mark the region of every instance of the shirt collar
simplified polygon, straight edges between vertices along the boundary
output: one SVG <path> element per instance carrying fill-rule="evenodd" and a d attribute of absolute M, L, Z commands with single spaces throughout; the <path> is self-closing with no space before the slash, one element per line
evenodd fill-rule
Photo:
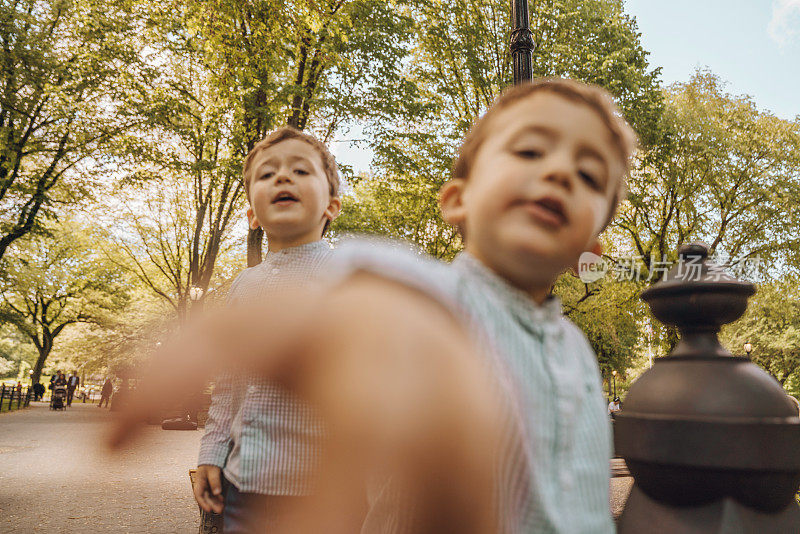
<path fill-rule="evenodd" d="M 562 313 L 560 300 L 554 296 L 548 297 L 545 302 L 540 305 L 533 301 L 529 295 L 512 285 L 467 252 L 462 252 L 453 260 L 453 267 L 467 276 L 470 280 L 478 283 L 502 302 L 522 325 L 536 331 L 556 329 L 562 317 Z"/>
<path fill-rule="evenodd" d="M 289 247 L 276 252 L 270 252 L 268 251 L 262 263 L 268 265 L 272 265 L 278 263 L 292 262 L 302 258 L 312 256 L 324 251 L 330 251 L 331 247 L 325 239 L 320 240 L 293 247 Z"/>

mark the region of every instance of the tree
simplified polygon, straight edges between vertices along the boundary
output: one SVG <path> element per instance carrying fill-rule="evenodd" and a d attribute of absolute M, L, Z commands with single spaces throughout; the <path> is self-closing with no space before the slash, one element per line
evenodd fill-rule
<path fill-rule="evenodd" d="M 85 197 L 90 185 L 91 170 L 103 162 L 102 152 L 108 141 L 137 119 L 112 103 L 120 94 L 137 95 L 137 80 L 146 75 L 146 70 L 136 65 L 139 57 L 134 38 L 136 19 L 131 16 L 128 1 L 63 0 L 18 0 L 0 5 L 0 181 L 0 259 L 13 242 L 31 232 L 40 232 L 46 228 L 46 221 L 55 217 L 58 205 L 79 200 Z"/>
<path fill-rule="evenodd" d="M 190 290 L 202 282 L 204 291 L 203 298 L 207 296 L 210 289 L 232 275 L 231 262 L 225 262 L 225 269 L 218 269 L 220 257 L 224 258 L 235 247 L 236 239 L 228 232 L 212 233 L 201 223 L 197 225 L 196 183 L 193 178 L 163 176 L 156 182 L 146 182 L 130 189 L 128 197 L 123 197 L 124 207 L 115 217 L 116 223 L 113 233 L 108 233 L 108 240 L 115 244 L 105 249 L 109 260 L 133 274 L 145 287 L 171 307 L 179 319 L 185 318 L 189 309 Z M 220 239 L 214 244 L 215 252 L 214 264 L 210 264 L 207 255 L 214 239 Z M 212 265 L 206 270 L 200 272 L 208 278 L 197 278 L 195 267 L 199 265 Z M 195 262 L 197 251 L 203 252 Z"/>
<path fill-rule="evenodd" d="M 25 368 L 32 369 L 32 363 L 36 361 L 37 351 L 30 343 L 28 338 L 20 333 L 12 324 L 4 323 L 0 328 L 0 376 L 6 378 L 14 378 L 19 375 L 21 370 Z"/>
<path fill-rule="evenodd" d="M 787 277 L 780 280 L 759 285 L 756 293 L 750 300 L 747 312 L 739 321 L 724 327 L 721 337 L 724 343 L 733 354 L 742 355 L 744 343 L 749 342 L 753 347 L 751 355 L 752 360 L 770 373 L 783 387 L 788 388 L 800 374 L 800 294 L 795 277 Z M 800 392 L 796 388 L 790 392 L 796 395 Z"/>
<path fill-rule="evenodd" d="M 333 236 L 348 233 L 369 233 L 407 240 L 414 243 L 427 253 L 443 259 L 450 259 L 461 249 L 461 239 L 455 228 L 441 220 L 438 203 L 438 192 L 448 176 L 441 171 L 451 163 L 446 143 L 430 138 L 422 142 L 403 142 L 399 140 L 382 148 L 377 157 L 381 171 L 381 179 L 365 176 L 352 179 L 353 193 L 345 197 L 342 213 L 331 226 Z"/>
<path fill-rule="evenodd" d="M 415 86 L 402 75 L 402 63 L 407 54 L 407 43 L 411 22 L 394 4 L 378 0 L 327 0 L 323 2 L 304 0 L 249 0 L 244 2 L 225 0 L 192 0 L 183 13 L 204 44 L 209 69 L 217 79 L 218 87 L 232 95 L 231 104 L 240 127 L 238 131 L 238 148 L 242 159 L 268 131 L 284 124 L 302 129 L 310 127 L 326 142 L 340 126 L 354 120 L 366 121 L 391 116 L 414 114 L 418 108 Z M 257 231 L 250 233 L 248 240 L 248 264 L 261 262 L 261 234 Z"/>
<path fill-rule="evenodd" d="M 239 154 L 235 139 L 235 126 L 227 97 L 216 88 L 204 62 L 204 54 L 196 39 L 177 27 L 169 40 L 156 31 L 152 61 L 159 63 L 159 75 L 150 82 L 148 104 L 141 114 L 145 120 L 118 141 L 116 154 L 122 162 L 123 175 L 111 195 L 117 203 L 121 196 L 126 206 L 115 226 L 127 229 L 114 237 L 128 255 L 126 263 L 149 288 L 170 303 L 181 317 L 185 314 L 190 289 L 196 287 L 208 291 L 219 256 L 230 241 L 232 228 L 244 213 L 244 195 Z M 163 276 L 155 276 L 151 266 Z"/>
<path fill-rule="evenodd" d="M 653 262 L 673 258 L 678 245 L 699 239 L 706 241 L 723 261 L 758 257 L 771 263 L 796 259 L 799 244 L 797 228 L 800 179 L 800 121 L 786 121 L 758 109 L 750 97 L 726 94 L 722 80 L 710 72 L 700 70 L 688 82 L 665 89 L 666 110 L 659 125 L 659 134 L 663 141 L 647 150 L 630 180 L 628 201 L 620 211 L 614 225 L 630 243 L 630 252 L 640 257 L 648 276 L 654 267 Z"/>
<path fill-rule="evenodd" d="M 443 127 L 456 141 L 495 99 L 501 90 L 512 83 L 510 50 L 510 3 L 493 0 L 479 3 L 462 0 L 444 3 L 433 0 L 416 0 L 411 3 L 415 21 L 415 61 L 410 64 L 410 76 L 419 83 L 425 99 L 437 104 L 432 110 L 438 120 L 433 126 Z M 531 28 L 536 46 L 533 56 L 533 77 L 554 76 L 569 77 L 604 86 L 616 96 L 625 115 L 640 132 L 647 133 L 662 111 L 657 77 L 661 69 L 651 69 L 647 60 L 648 53 L 641 47 L 635 21 L 623 13 L 622 2 L 615 0 L 543 0 L 532 5 Z"/>
<path fill-rule="evenodd" d="M 130 297 L 129 304 L 113 313 L 110 321 L 102 323 L 82 323 L 74 325 L 63 333 L 49 360 L 69 362 L 67 366 L 79 369 L 88 376 L 114 374 L 117 370 L 135 368 L 142 364 L 151 356 L 161 340 L 165 339 L 175 324 L 167 305 L 139 284 L 133 283 L 129 293 Z"/>
<path fill-rule="evenodd" d="M 47 229 L 54 237 L 34 236 L 13 245 L 14 261 L 4 260 L 1 292 L 4 301 L 0 304 L 0 318 L 14 326 L 33 343 L 39 353 L 32 374 L 33 384 L 39 380 L 45 361 L 52 351 L 55 340 L 69 325 L 81 322 L 101 323 L 107 320 L 111 311 L 118 309 L 126 303 L 127 298 L 119 271 L 110 266 L 102 254 L 91 247 L 91 239 L 86 228 L 72 224 Z"/>
<path fill-rule="evenodd" d="M 615 276 L 608 276 L 601 280 L 590 285 L 582 282 L 573 273 L 567 273 L 560 278 L 553 291 L 561 298 L 565 315 L 571 319 L 587 336 L 596 354 L 603 376 L 608 376 L 614 370 L 624 374 L 627 369 L 638 363 L 640 345 L 642 341 L 642 321 L 645 316 L 645 307 L 639 298 L 642 285 L 633 281 L 618 280 Z M 600 293 L 602 298 L 594 298 L 594 292 Z"/>

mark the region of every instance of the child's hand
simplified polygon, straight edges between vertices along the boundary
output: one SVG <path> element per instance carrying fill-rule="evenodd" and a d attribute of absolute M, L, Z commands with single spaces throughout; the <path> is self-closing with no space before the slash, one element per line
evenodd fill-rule
<path fill-rule="evenodd" d="M 114 432 L 113 443 L 118 446 L 134 434 L 136 423 L 164 404 L 175 402 L 203 386 L 205 380 L 222 367 L 246 369 L 278 380 L 317 407 L 326 423 L 326 440 L 316 494 L 296 510 L 290 510 L 289 532 L 353 532 L 362 518 L 365 481 L 379 475 L 392 480 L 414 503 L 415 533 L 455 532 L 481 534 L 497 531 L 492 508 L 496 442 L 503 433 L 504 409 L 487 381 L 488 370 L 459 322 L 443 307 L 424 294 L 364 273 L 324 296 L 302 293 L 270 299 L 270 305 L 256 310 L 238 309 L 204 319 L 186 329 L 179 339 L 163 346 L 153 373 L 142 382 Z"/>
<path fill-rule="evenodd" d="M 196 473 L 195 485 L 193 489 L 195 498 L 200 507 L 206 512 L 222 513 L 223 508 L 222 481 L 222 471 L 220 467 L 212 465 L 198 465 Z"/>

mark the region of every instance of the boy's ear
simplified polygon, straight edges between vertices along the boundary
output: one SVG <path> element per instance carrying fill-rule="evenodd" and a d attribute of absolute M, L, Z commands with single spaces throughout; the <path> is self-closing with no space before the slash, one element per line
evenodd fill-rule
<path fill-rule="evenodd" d="M 250 229 L 254 230 L 260 227 L 260 224 L 255 215 L 253 211 L 252 207 L 247 209 L 247 214 L 249 226 Z"/>
<path fill-rule="evenodd" d="M 454 178 L 445 183 L 441 188 L 439 192 L 439 204 L 443 219 L 450 224 L 458 228 L 462 227 L 466 218 L 466 211 L 463 200 L 464 189 L 466 185 L 466 181 L 461 178 Z"/>
<path fill-rule="evenodd" d="M 330 198 L 329 204 L 324 213 L 324 216 L 330 221 L 332 221 L 338 217 L 341 211 L 342 203 L 338 195 Z"/>

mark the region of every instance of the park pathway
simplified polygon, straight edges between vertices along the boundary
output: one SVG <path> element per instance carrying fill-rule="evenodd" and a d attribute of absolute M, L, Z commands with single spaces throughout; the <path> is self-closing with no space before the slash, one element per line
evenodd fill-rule
<path fill-rule="evenodd" d="M 33 403 L 29 409 L 0 415 L 0 532 L 5 533 L 190 533 L 197 532 L 199 512 L 191 494 L 188 470 L 195 466 L 200 436 L 199 431 L 164 431 L 156 426 L 146 427 L 144 440 L 138 441 L 133 448 L 111 457 L 100 448 L 101 437 L 115 414 L 94 405 L 75 402 L 66 412 L 52 412 L 44 403 Z"/>

